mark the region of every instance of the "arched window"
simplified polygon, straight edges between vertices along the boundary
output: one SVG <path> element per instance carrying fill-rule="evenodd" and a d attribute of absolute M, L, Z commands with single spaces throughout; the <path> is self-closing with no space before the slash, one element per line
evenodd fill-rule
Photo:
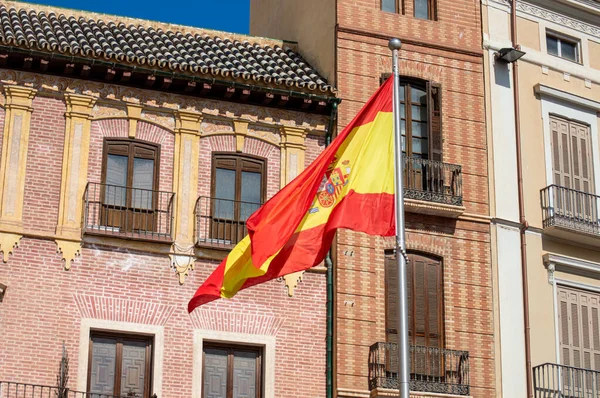
<path fill-rule="evenodd" d="M 444 348 L 443 300 L 443 281 L 442 262 L 439 258 L 418 253 L 409 253 L 407 267 L 409 343 L 416 346 Z M 386 315 L 386 338 L 387 342 L 397 343 L 398 313 L 398 307 L 397 264 L 395 254 L 389 252 L 385 257 Z"/>

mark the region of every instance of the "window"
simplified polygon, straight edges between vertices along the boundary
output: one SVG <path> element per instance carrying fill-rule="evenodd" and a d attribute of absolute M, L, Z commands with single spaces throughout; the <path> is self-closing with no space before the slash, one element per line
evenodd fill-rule
<path fill-rule="evenodd" d="M 435 0 L 414 0 L 414 16 L 420 19 L 435 20 L 435 8 L 434 10 Z"/>
<path fill-rule="evenodd" d="M 135 393 L 138 398 L 150 398 L 151 394 L 152 337 L 129 335 L 120 335 L 105 333 L 93 332 L 90 337 L 90 350 L 88 370 L 88 389 L 90 393 L 127 396 L 129 394 Z"/>
<path fill-rule="evenodd" d="M 594 193 L 593 174 L 591 147 L 590 127 L 578 122 L 551 115 L 550 118 L 550 128 L 552 140 L 553 166 L 553 175 L 554 183 L 560 186 L 590 193 Z"/>
<path fill-rule="evenodd" d="M 242 346 L 205 345 L 203 351 L 203 398 L 262 398 L 262 349 Z"/>
<path fill-rule="evenodd" d="M 381 0 L 381 10 L 383 11 L 395 13 L 399 13 L 398 6 L 398 0 Z"/>
<path fill-rule="evenodd" d="M 579 41 L 553 32 L 547 32 L 546 35 L 547 52 L 552 55 L 556 56 L 572 61 L 579 63 L 580 61 Z"/>
<path fill-rule="evenodd" d="M 559 306 L 559 331 L 561 352 L 560 357 L 562 365 L 577 367 L 600 371 L 600 294 L 572 289 L 560 286 L 557 290 Z"/>
<path fill-rule="evenodd" d="M 442 161 L 441 89 L 439 84 L 414 79 L 401 76 L 400 82 L 402 148 L 404 153 L 407 157 Z M 391 74 L 383 74 L 380 81 L 382 84 Z"/>
<path fill-rule="evenodd" d="M 443 336 L 443 289 L 442 262 L 437 258 L 415 253 L 409 253 L 407 267 L 409 343 L 418 346 L 444 348 Z M 386 307 L 386 341 L 397 343 L 398 309 L 397 262 L 394 254 L 386 254 L 385 261 Z"/>
<path fill-rule="evenodd" d="M 103 225 L 126 231 L 138 230 L 154 231 L 156 222 L 155 215 L 157 196 L 156 192 L 158 184 L 159 147 L 149 143 L 137 141 L 114 139 L 116 140 L 105 140 L 104 147 L 104 164 L 102 174 L 102 214 L 101 219 Z"/>
<path fill-rule="evenodd" d="M 245 222 L 251 214 L 255 212 L 264 201 L 266 184 L 265 179 L 265 160 L 255 157 L 223 153 L 214 153 L 213 158 L 212 196 L 211 211 L 212 216 L 211 239 L 220 239 L 236 243 L 245 236 Z"/>
<path fill-rule="evenodd" d="M 436 18 L 435 0 L 414 0 L 410 3 L 413 7 L 414 15 L 415 18 L 430 20 L 435 20 Z M 381 0 L 381 10 L 386 12 L 399 13 L 406 14 L 405 8 L 406 6 L 404 2 L 406 0 Z"/>

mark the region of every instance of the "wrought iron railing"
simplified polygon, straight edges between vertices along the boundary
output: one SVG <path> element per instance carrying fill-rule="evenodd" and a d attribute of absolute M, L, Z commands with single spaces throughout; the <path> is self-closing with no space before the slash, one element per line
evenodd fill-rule
<path fill-rule="evenodd" d="M 551 185 L 544 188 L 540 191 L 541 199 L 543 222 L 543 228 L 557 226 L 592 234 L 600 234 L 600 221 L 598 215 L 598 208 L 600 196 L 569 188 L 556 185 Z"/>
<path fill-rule="evenodd" d="M 535 398 L 551 398 L 592 397 L 596 398 L 600 397 L 600 372 L 592 370 L 568 366 L 549 363 L 544 363 L 533 368 L 534 386 L 534 394 Z"/>
<path fill-rule="evenodd" d="M 404 194 L 405 198 L 439 203 L 458 206 L 462 206 L 462 173 L 460 165 L 450 164 L 437 161 L 408 157 L 403 159 L 405 164 L 404 173 Z"/>
<path fill-rule="evenodd" d="M 59 387 L 21 383 L 0 381 L 0 398 L 142 398 L 142 395 L 132 392 L 125 395 L 114 395 L 99 393 L 77 391 L 66 388 Z M 156 393 L 150 397 L 153 398 L 157 398 Z"/>
<path fill-rule="evenodd" d="M 111 185 L 100 183 L 88 182 L 84 195 L 84 229 L 86 233 L 109 235 L 140 239 L 163 240 L 170 241 L 172 238 L 174 193 Z"/>
<path fill-rule="evenodd" d="M 259 203 L 255 203 L 202 196 L 197 199 L 195 211 L 196 223 L 196 240 L 198 245 L 207 245 L 215 247 L 220 247 L 229 248 L 238 243 L 247 234 L 246 227 L 246 220 L 262 205 Z"/>
<path fill-rule="evenodd" d="M 460 351 L 436 348 L 432 347 L 410 346 L 410 390 L 415 391 L 461 395 L 469 395 L 470 391 L 469 378 L 469 353 L 465 351 Z M 371 346 L 369 352 L 369 389 L 383 388 L 388 389 L 398 389 L 398 346 L 394 343 L 377 342 Z"/>

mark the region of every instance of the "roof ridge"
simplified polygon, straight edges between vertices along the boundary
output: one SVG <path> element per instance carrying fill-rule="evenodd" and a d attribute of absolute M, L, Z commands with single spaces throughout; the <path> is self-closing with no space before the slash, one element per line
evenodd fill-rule
<path fill-rule="evenodd" d="M 202 34 L 216 36 L 225 39 L 236 40 L 243 42 L 244 40 L 264 46 L 269 45 L 273 46 L 277 45 L 283 48 L 286 46 L 294 49 L 294 43 L 283 40 L 240 33 L 224 31 L 180 24 L 113 14 L 91 11 L 75 9 L 64 7 L 27 2 L 19 0 L 0 0 L 0 5 L 3 4 L 8 7 L 31 10 L 49 12 L 54 12 L 60 15 L 79 17 L 86 17 L 95 19 L 110 18 L 115 18 L 111 21 L 105 20 L 104 22 L 124 23 L 134 25 L 136 23 L 145 27 L 161 28 L 166 31 L 170 30 L 183 33 Z"/>

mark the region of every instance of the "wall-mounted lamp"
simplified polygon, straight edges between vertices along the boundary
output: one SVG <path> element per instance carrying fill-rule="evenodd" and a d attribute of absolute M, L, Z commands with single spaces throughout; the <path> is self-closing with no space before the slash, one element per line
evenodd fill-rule
<path fill-rule="evenodd" d="M 494 54 L 496 59 L 508 63 L 512 63 L 516 61 L 526 54 L 526 53 L 517 49 L 510 47 L 506 48 L 503 48 Z"/>
<path fill-rule="evenodd" d="M 3 284 L 0 283 L 0 302 L 2 302 L 7 289 L 7 286 Z"/>

